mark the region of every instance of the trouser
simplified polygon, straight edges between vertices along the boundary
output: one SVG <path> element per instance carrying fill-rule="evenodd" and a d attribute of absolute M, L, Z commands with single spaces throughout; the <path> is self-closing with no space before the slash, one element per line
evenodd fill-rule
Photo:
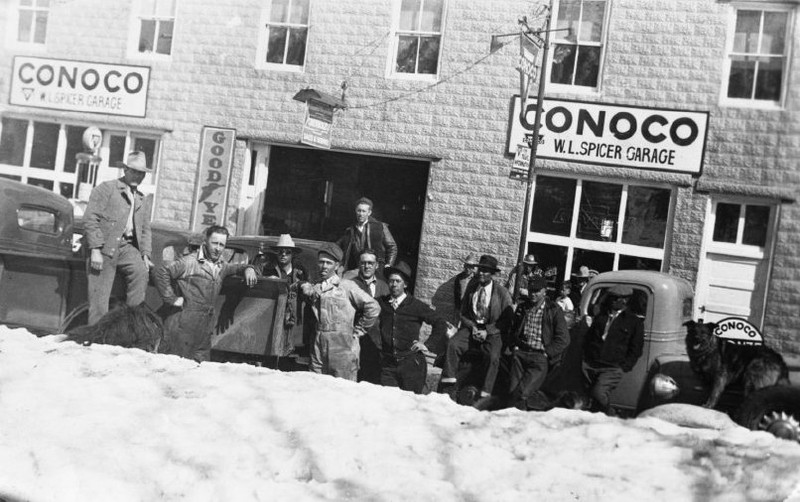
<path fill-rule="evenodd" d="M 622 369 L 618 367 L 590 363 L 584 360 L 582 363 L 582 370 L 585 384 L 590 396 L 593 400 L 597 409 L 604 412 L 609 412 L 610 395 L 618 385 L 622 379 L 624 373 Z"/>
<path fill-rule="evenodd" d="M 360 359 L 358 375 L 358 381 L 364 381 L 376 384 L 381 384 L 381 354 L 379 344 L 376 344 L 376 337 L 379 341 L 380 333 L 375 325 L 368 333 L 359 339 L 360 349 Z"/>
<path fill-rule="evenodd" d="M 360 350 L 359 339 L 353 334 L 352 327 L 343 331 L 317 331 L 311 356 L 310 371 L 317 373 L 326 374 L 353 381 L 357 381 Z"/>
<path fill-rule="evenodd" d="M 390 355 L 384 355 L 382 359 L 382 368 L 380 378 L 381 385 L 395 387 L 418 394 L 423 393 L 427 376 L 427 361 L 425 355 L 421 352 L 416 352 L 405 357 L 398 359 Z"/>
<path fill-rule="evenodd" d="M 165 343 L 164 353 L 177 355 L 200 362 L 210 360 L 211 338 L 215 324 L 214 319 L 214 306 L 190 306 L 170 315 L 164 323 Z"/>
<path fill-rule="evenodd" d="M 497 377 L 503 344 L 500 334 L 487 335 L 487 339 L 481 342 L 473 338 L 471 334 L 471 329 L 465 327 L 459 330 L 448 342 L 446 352 L 445 363 L 442 374 L 442 383 L 454 382 L 458 372 L 458 366 L 463 355 L 469 350 L 479 350 L 483 356 L 483 362 L 482 369 L 485 373 L 482 392 L 491 394 Z"/>
<path fill-rule="evenodd" d="M 103 256 L 103 267 L 99 272 L 91 268 L 90 258 L 87 262 L 88 291 L 89 303 L 89 325 L 95 324 L 104 315 L 108 312 L 109 299 L 117 272 L 121 273 L 126 282 L 126 304 L 130 306 L 136 306 L 144 302 L 148 279 L 148 271 L 140 251 L 133 244 L 122 240 L 113 257 Z"/>
<path fill-rule="evenodd" d="M 519 348 L 513 351 L 510 373 L 510 382 L 509 389 L 512 401 L 516 404 L 522 404 L 541 387 L 546 378 L 548 370 L 548 359 L 546 353 L 542 351 L 523 350 Z"/>

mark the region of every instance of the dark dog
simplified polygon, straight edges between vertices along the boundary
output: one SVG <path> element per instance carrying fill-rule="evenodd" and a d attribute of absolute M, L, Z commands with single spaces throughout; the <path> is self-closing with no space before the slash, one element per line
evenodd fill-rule
<path fill-rule="evenodd" d="M 742 380 L 745 396 L 758 389 L 774 385 L 789 385 L 788 368 L 780 354 L 765 345 L 755 346 L 746 346 L 731 344 L 713 335 L 716 323 L 698 323 L 690 321 L 684 324 L 687 329 L 686 346 L 691 368 L 707 383 L 712 385 L 711 393 L 703 406 L 709 408 L 715 407 L 722 393 L 728 385 L 738 380 Z"/>
<path fill-rule="evenodd" d="M 92 325 L 79 327 L 67 333 L 67 339 L 87 346 L 94 343 L 120 346 L 127 348 L 137 348 L 150 352 L 156 352 L 163 338 L 163 325 L 160 317 L 144 303 L 133 308 L 123 304 L 111 310 L 100 319 L 96 324 Z"/>

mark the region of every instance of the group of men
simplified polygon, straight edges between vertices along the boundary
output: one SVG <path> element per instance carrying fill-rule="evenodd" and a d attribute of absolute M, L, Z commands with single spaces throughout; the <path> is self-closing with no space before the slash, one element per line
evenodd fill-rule
<path fill-rule="evenodd" d="M 547 296 L 547 283 L 533 255 L 527 255 L 503 286 L 495 278 L 500 270 L 495 256 L 467 257 L 463 271 L 454 280 L 454 302 L 458 316 L 456 333 L 448 339 L 448 322 L 435 310 L 409 293 L 413 273 L 405 262 L 396 263 L 397 247 L 387 225 L 372 217 L 372 202 L 364 197 L 356 202 L 356 221 L 336 243 L 325 243 L 317 255 L 317 281 L 311 282 L 309 273 L 294 258 L 299 251 L 289 235 L 281 235 L 274 249 L 277 260 L 262 264 L 233 264 L 220 260 L 227 243 L 228 230 L 222 226 L 207 227 L 202 244 L 194 252 L 159 266 L 155 273 L 156 285 L 170 313 L 165 322 L 165 338 L 161 351 L 200 361 L 209 360 L 215 300 L 227 275 L 243 274 L 248 287 L 256 284 L 258 274 L 285 278 L 290 292 L 283 327 L 290 333 L 304 304 L 313 314 L 313 335 L 304 341 L 310 346 L 310 370 L 352 380 L 365 380 L 422 394 L 427 380 L 427 352 L 445 354 L 439 390 L 455 398 L 460 367 L 467 353 L 481 354 L 482 386 L 475 407 L 485 410 L 495 401 L 495 385 L 504 349 L 511 353 L 510 384 L 506 392 L 512 405 L 525 410 L 551 371 L 558 367 L 570 340 L 563 309 Z M 150 170 L 143 152 L 131 152 L 122 167 L 123 178 L 102 183 L 93 190 L 84 218 L 90 256 L 88 261 L 89 323 L 93 324 L 107 312 L 109 295 L 117 272 L 125 278 L 127 289 L 126 304 L 133 306 L 143 303 L 152 261 L 149 218 L 138 185 Z M 607 397 L 642 354 L 643 320 L 625 307 L 632 288 L 621 286 L 609 290 L 609 308 L 590 324 L 584 344 L 583 374 L 597 409 L 611 413 Z M 581 266 L 575 291 L 579 294 L 590 273 Z M 425 323 L 431 326 L 430 336 L 423 341 L 420 330 Z"/>

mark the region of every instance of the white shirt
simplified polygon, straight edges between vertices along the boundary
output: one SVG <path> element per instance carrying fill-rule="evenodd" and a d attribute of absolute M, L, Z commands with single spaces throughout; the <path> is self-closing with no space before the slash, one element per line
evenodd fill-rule
<path fill-rule="evenodd" d="M 472 298 L 472 307 L 476 317 L 476 322 L 484 323 L 487 320 L 484 318 L 480 318 L 478 308 L 478 300 L 480 296 L 480 292 L 481 288 L 484 288 L 486 292 L 485 296 L 485 300 L 484 304 L 485 310 L 488 314 L 493 288 L 493 281 L 490 281 L 487 285 L 483 286 L 478 286 L 475 291 Z"/>
<path fill-rule="evenodd" d="M 404 301 L 407 296 L 407 295 L 404 291 L 399 297 L 390 299 L 390 302 L 393 308 L 396 310 L 400 304 Z"/>

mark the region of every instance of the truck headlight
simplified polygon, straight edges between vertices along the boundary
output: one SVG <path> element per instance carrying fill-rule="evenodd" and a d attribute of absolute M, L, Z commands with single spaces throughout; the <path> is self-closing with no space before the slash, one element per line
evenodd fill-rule
<path fill-rule="evenodd" d="M 650 390 L 653 397 L 662 400 L 668 400 L 678 395 L 680 390 L 678 385 L 672 377 L 661 373 L 657 373 L 652 378 L 650 382 Z"/>

